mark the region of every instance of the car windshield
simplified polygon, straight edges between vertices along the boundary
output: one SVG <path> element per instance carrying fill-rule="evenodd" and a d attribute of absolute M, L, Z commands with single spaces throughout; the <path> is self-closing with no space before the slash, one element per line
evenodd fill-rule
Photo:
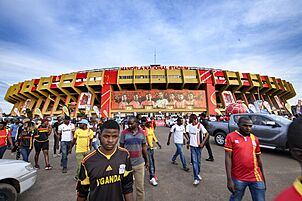
<path fill-rule="evenodd" d="M 275 120 L 285 124 L 290 124 L 292 121 L 284 117 L 280 116 L 273 115 L 272 118 Z"/>

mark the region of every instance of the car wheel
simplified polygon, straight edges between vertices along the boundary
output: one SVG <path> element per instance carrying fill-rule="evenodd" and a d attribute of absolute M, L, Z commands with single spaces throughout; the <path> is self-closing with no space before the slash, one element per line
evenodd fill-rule
<path fill-rule="evenodd" d="M 15 188 L 11 185 L 9 184 L 4 183 L 0 184 L 0 200 L 7 201 L 16 201 L 17 199 L 17 192 Z"/>
<path fill-rule="evenodd" d="M 225 142 L 225 137 L 227 136 L 223 133 L 221 132 L 217 132 L 219 133 L 216 133 L 214 139 L 216 144 L 220 146 L 223 146 Z"/>

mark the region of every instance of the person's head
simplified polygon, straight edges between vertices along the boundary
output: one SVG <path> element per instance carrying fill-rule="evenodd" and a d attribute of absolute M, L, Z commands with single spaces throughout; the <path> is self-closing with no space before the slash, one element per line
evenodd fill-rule
<path fill-rule="evenodd" d="M 91 117 L 91 122 L 92 124 L 96 124 L 97 122 L 97 118 L 95 117 Z"/>
<path fill-rule="evenodd" d="M 147 122 L 145 124 L 146 127 L 149 128 L 151 127 L 151 120 L 147 120 Z"/>
<path fill-rule="evenodd" d="M 64 120 L 64 124 L 68 125 L 70 121 L 70 117 L 69 116 L 65 116 Z"/>
<path fill-rule="evenodd" d="M 136 117 L 138 120 L 142 120 L 142 118 L 143 118 L 141 114 L 137 114 Z"/>
<path fill-rule="evenodd" d="M 194 98 L 194 94 L 193 93 L 189 93 L 188 96 L 188 100 L 193 100 Z"/>
<path fill-rule="evenodd" d="M 30 126 L 31 122 L 29 118 L 27 118 L 23 119 L 23 120 L 22 124 L 23 122 L 23 127 L 25 127 L 25 128 Z"/>
<path fill-rule="evenodd" d="M 101 143 L 101 145 L 105 150 L 110 151 L 114 149 L 115 148 L 119 138 L 120 128 L 119 124 L 115 121 L 113 120 L 109 120 L 107 121 L 106 121 L 102 124 L 101 129 L 99 136 L 99 139 Z"/>
<path fill-rule="evenodd" d="M 180 101 L 184 100 L 184 98 L 183 94 L 179 94 L 178 97 L 179 102 Z"/>
<path fill-rule="evenodd" d="M 238 121 L 238 125 L 240 133 L 244 135 L 249 135 L 251 133 L 252 129 L 252 124 L 253 126 L 252 120 L 248 117 L 240 117 Z"/>
<path fill-rule="evenodd" d="M 171 101 L 175 100 L 175 96 L 172 92 L 170 95 L 169 93 L 169 100 Z"/>
<path fill-rule="evenodd" d="M 128 101 L 127 100 L 127 95 L 125 94 L 123 94 L 121 98 L 122 98 L 122 102 Z"/>
<path fill-rule="evenodd" d="M 89 124 L 88 120 L 84 119 L 83 119 L 78 123 L 80 124 L 79 127 L 84 130 L 86 130 L 88 128 L 88 124 Z"/>
<path fill-rule="evenodd" d="M 196 114 L 192 114 L 190 115 L 190 119 L 192 123 L 192 124 L 196 124 L 198 122 L 198 118 Z"/>
<path fill-rule="evenodd" d="M 138 122 L 137 117 L 136 119 L 133 115 L 132 117 L 129 117 L 128 122 L 128 126 L 129 130 L 133 131 L 137 129 L 138 127 Z"/>
<path fill-rule="evenodd" d="M 58 123 L 62 123 L 62 118 L 63 117 L 59 116 L 57 118 Z"/>
<path fill-rule="evenodd" d="M 45 126 L 48 125 L 48 120 L 49 119 L 45 118 L 41 120 L 41 125 Z"/>
<path fill-rule="evenodd" d="M 152 96 L 151 93 L 147 93 L 149 94 L 146 94 L 146 100 L 151 101 L 152 100 Z"/>
<path fill-rule="evenodd" d="M 164 97 L 164 94 L 161 92 L 158 93 L 158 98 L 161 99 L 165 98 Z"/>
<path fill-rule="evenodd" d="M 4 121 L 0 120 L 0 130 L 3 130 L 4 129 L 6 124 L 5 123 Z"/>
<path fill-rule="evenodd" d="M 200 114 L 200 117 L 203 119 L 207 118 L 206 117 L 206 112 L 205 114 L 204 112 Z"/>
<path fill-rule="evenodd" d="M 134 94 L 133 99 L 134 101 L 138 101 L 139 99 L 139 98 L 138 94 Z"/>
<path fill-rule="evenodd" d="M 181 117 L 180 116 L 177 120 L 177 125 L 179 125 L 179 126 L 183 124 L 183 118 Z"/>
<path fill-rule="evenodd" d="M 302 168 L 302 117 L 298 117 L 300 118 L 295 119 L 289 126 L 288 130 L 287 135 L 288 144 L 290 152 L 295 159 L 300 163 L 300 164 Z"/>

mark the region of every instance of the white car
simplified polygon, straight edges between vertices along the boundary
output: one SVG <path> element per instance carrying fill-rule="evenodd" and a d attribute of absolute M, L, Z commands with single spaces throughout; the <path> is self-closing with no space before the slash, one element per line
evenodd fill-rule
<path fill-rule="evenodd" d="M 0 160 L 0 200 L 11 201 L 16 201 L 18 196 L 18 194 L 20 194 L 32 187 L 35 184 L 37 175 L 37 170 L 35 170 L 31 164 L 21 160 L 1 159 Z"/>

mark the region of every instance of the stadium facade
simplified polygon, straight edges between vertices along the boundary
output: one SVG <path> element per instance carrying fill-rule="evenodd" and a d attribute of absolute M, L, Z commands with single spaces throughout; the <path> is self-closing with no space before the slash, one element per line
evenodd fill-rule
<path fill-rule="evenodd" d="M 237 100 L 241 100 L 246 104 L 253 103 L 259 99 L 267 102 L 280 113 L 288 113 L 285 104 L 288 100 L 296 95 L 293 85 L 289 82 L 281 79 L 265 75 L 227 71 L 223 70 L 196 67 L 151 65 L 149 66 L 137 66 L 90 70 L 28 80 L 12 85 L 8 90 L 5 96 L 5 100 L 15 105 L 10 113 L 16 116 L 16 110 L 21 111 L 28 108 L 34 111 L 39 108 L 43 115 L 50 116 L 58 115 L 62 114 L 62 107 L 67 104 L 72 111 L 72 116 L 76 116 L 80 113 L 95 113 L 92 109 L 94 105 L 98 107 L 103 117 L 111 117 L 117 114 L 138 113 L 153 113 L 206 112 L 212 115 L 216 114 L 215 109 L 218 108 L 222 113 L 227 105 Z"/>

